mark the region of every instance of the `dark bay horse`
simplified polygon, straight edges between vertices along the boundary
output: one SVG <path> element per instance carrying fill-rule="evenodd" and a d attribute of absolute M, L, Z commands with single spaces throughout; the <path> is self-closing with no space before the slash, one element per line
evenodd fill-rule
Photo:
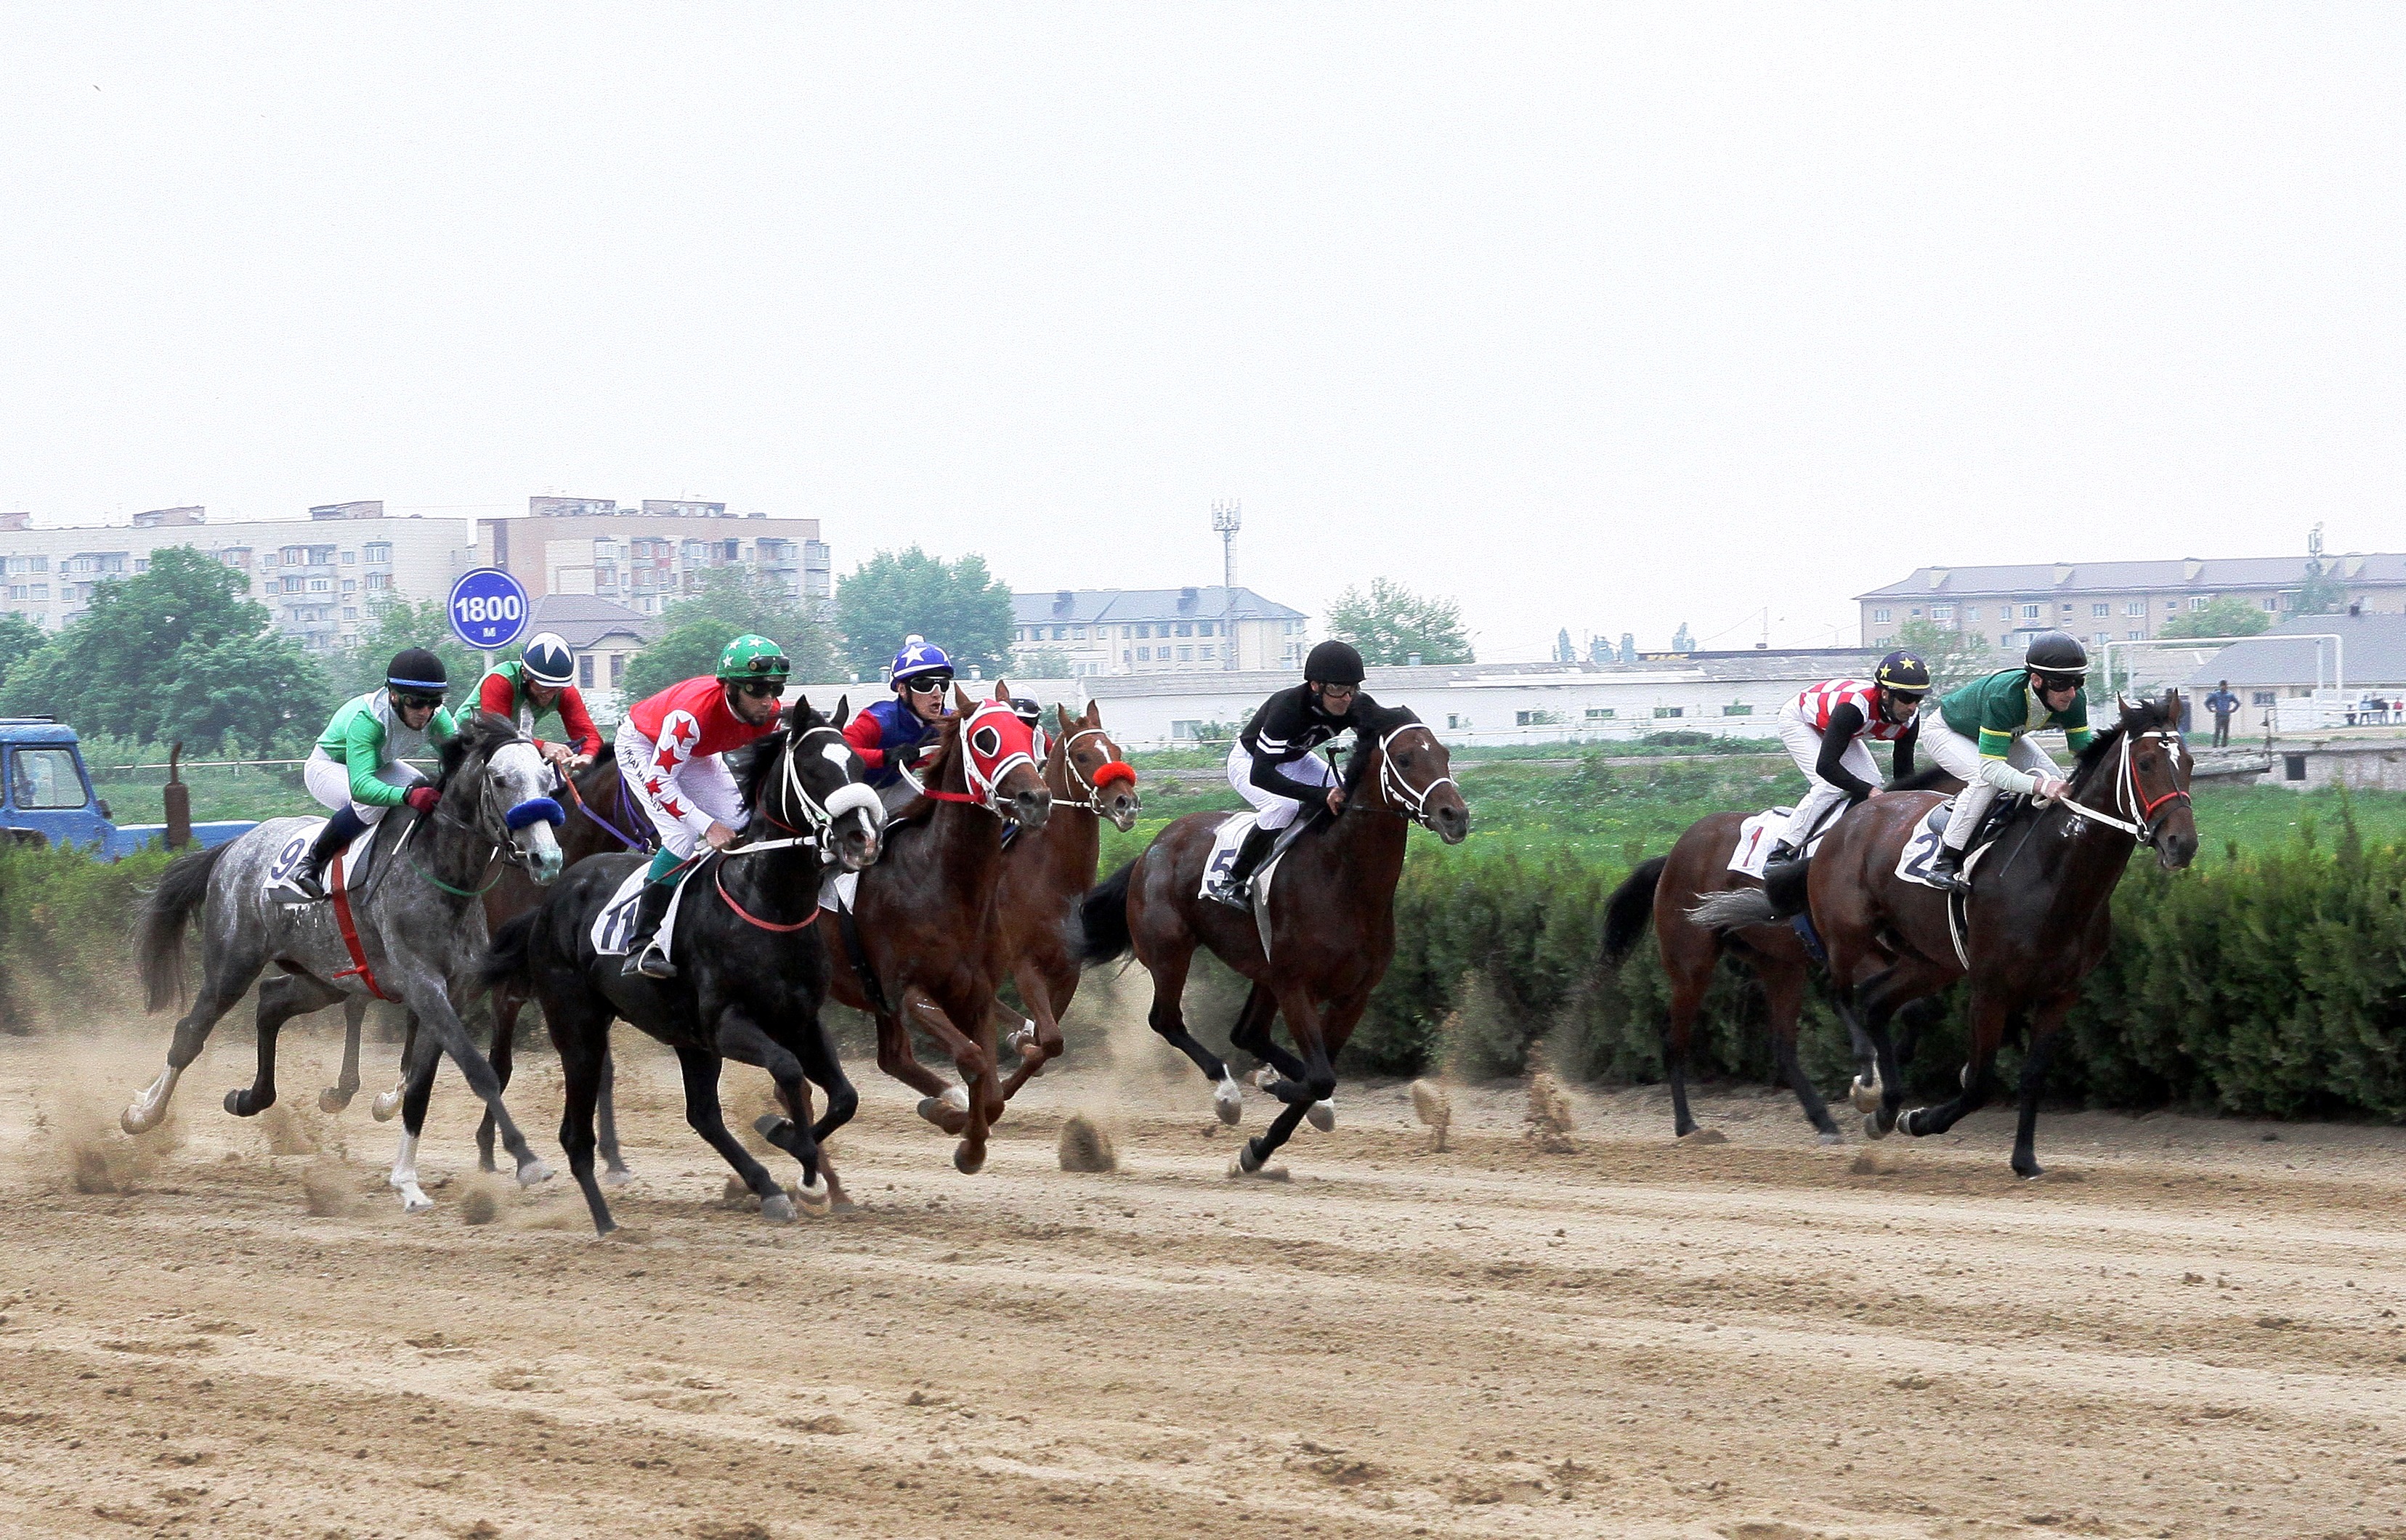
<path fill-rule="evenodd" d="M 994 699 L 979 701 L 955 688 L 956 714 L 944 719 L 923 780 L 927 791 L 897 813 L 882 859 L 859 878 L 852 908 L 868 975 L 856 964 L 838 917 L 819 927 L 835 997 L 876 1021 L 880 1069 L 923 1093 L 922 1114 L 941 1123 L 946 1103 L 958 1114 L 955 1165 L 966 1174 L 984 1168 L 989 1126 L 1003 1106 L 996 1038 L 997 990 L 1007 968 L 997 924 L 1003 821 L 1016 819 L 1024 841 L 1046 826 L 1053 801 L 1033 756 L 1033 731 L 1012 712 L 1006 685 L 998 683 Z M 908 1038 L 911 1025 L 929 1032 L 951 1056 L 961 1080 L 956 1086 L 916 1061 Z"/>
<path fill-rule="evenodd" d="M 1019 832 L 1004 848 L 996 913 L 1002 955 L 1029 1017 L 1008 1039 L 1023 1057 L 1001 1089 L 1006 1101 L 1064 1049 L 1058 1021 L 1074 997 L 1083 971 L 1069 953 L 1067 923 L 1098 874 L 1101 822 L 1107 818 L 1124 833 L 1134 827 L 1140 811 L 1134 770 L 1102 727 L 1098 706 L 1090 701 L 1083 717 L 1071 717 L 1065 706 L 1055 706 L 1056 728 L 1046 756 L 1042 777 L 1053 801 L 1042 828 Z"/>
<path fill-rule="evenodd" d="M 1235 1045 L 1270 1063 L 1280 1075 L 1264 1087 L 1285 1105 L 1265 1134 L 1245 1142 L 1231 1166 L 1231 1175 L 1256 1174 L 1315 1105 L 1334 1095 L 1334 1059 L 1346 1043 L 1394 954 L 1394 897 L 1412 822 L 1422 824 L 1451 845 L 1467 835 L 1470 812 L 1452 779 L 1447 748 L 1408 709 L 1392 708 L 1361 725 L 1341 782 L 1346 795 L 1342 813 L 1295 841 L 1281 859 L 1267 898 L 1268 951 L 1253 914 L 1199 895 L 1200 884 L 1224 812 L 1194 813 L 1170 824 L 1139 855 L 1087 896 L 1080 907 L 1078 955 L 1088 968 L 1133 952 L 1153 980 L 1150 1024 L 1215 1082 L 1224 1122 L 1242 1104 L 1227 1065 L 1193 1038 L 1183 1024 L 1182 995 L 1196 948 L 1204 946 L 1253 983 L 1231 1038 Z M 1299 1055 L 1279 1047 L 1270 1037 L 1273 1021 L 1281 1013 Z"/>
<path fill-rule="evenodd" d="M 595 855 L 574 867 L 538 908 L 502 928 L 478 971 L 488 985 L 517 981 L 540 1004 L 561 1061 L 567 1098 L 559 1137 L 599 1235 L 616 1227 L 593 1170 L 594 1129 L 614 1018 L 625 1020 L 675 1050 L 683 1069 L 688 1123 L 761 1199 L 765 1219 L 792 1221 L 796 1208 L 778 1183 L 726 1128 L 718 1090 L 722 1063 L 729 1059 L 767 1069 L 791 1116 L 760 1119 L 758 1132 L 800 1163 L 806 1196 L 821 1190 L 820 1142 L 853 1115 L 857 1100 L 820 1015 L 827 976 L 814 936 L 822 876 L 834 866 L 856 871 L 878 858 L 883 812 L 861 762 L 841 735 L 843 706 L 831 723 L 800 700 L 745 766 L 741 786 L 751 818 L 743 842 L 730 852 L 702 854 L 680 900 L 669 943 L 679 972 L 666 981 L 629 973 L 620 955 L 595 953 L 593 922 L 646 856 Z M 828 1113 L 814 1123 L 804 1121 L 806 1079 L 828 1092 Z"/>
<path fill-rule="evenodd" d="M 1875 1075 L 1855 1087 L 1871 1138 L 1895 1128 L 1916 1137 L 1942 1133 L 1986 1102 L 1994 1056 L 2010 1023 L 2025 1024 L 2030 1046 L 2021 1075 L 2013 1168 L 2025 1178 L 2040 1175 L 2033 1141 L 2038 1101 L 2057 1032 L 2110 942 L 2110 899 L 2137 845 L 2150 846 L 2166 870 L 2187 866 L 2199 842 L 2187 788 L 2192 761 L 2180 735 L 2181 702 L 2175 690 L 2156 702 L 2123 701 L 2118 720 L 2083 750 L 2063 800 L 2017 807 L 1974 867 L 1964 922 L 1968 965 L 1956 955 L 1944 893 L 1895 877 L 1904 846 L 1939 797 L 1925 792 L 1875 798 L 1842 820 L 1814 855 L 1808 879 L 1811 914 L 1830 955 L 1833 981 L 1850 996 L 1875 1053 Z M 1969 980 L 1972 1046 L 1958 1097 L 1937 1107 L 1900 1112 L 1904 1091 L 1887 1024 L 1902 1005 L 1937 994 L 1959 979 Z M 1707 925 L 1758 924 L 1768 906 L 1759 891 L 1706 900 L 1698 914 Z"/>

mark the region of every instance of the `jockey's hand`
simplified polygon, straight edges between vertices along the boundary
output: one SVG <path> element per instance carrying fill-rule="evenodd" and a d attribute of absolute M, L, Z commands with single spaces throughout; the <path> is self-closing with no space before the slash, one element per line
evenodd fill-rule
<path fill-rule="evenodd" d="M 1332 815 L 1341 813 L 1345 801 L 1345 794 L 1341 787 L 1332 786 L 1327 793 L 1326 802 Z"/>
<path fill-rule="evenodd" d="M 581 773 L 591 766 L 593 762 L 593 756 L 583 754 L 573 754 L 564 762 L 564 768 L 569 774 L 573 775 Z"/>
<path fill-rule="evenodd" d="M 735 843 L 740 837 L 736 831 L 720 823 L 714 821 L 705 832 L 703 839 L 715 850 L 724 851 Z"/>
<path fill-rule="evenodd" d="M 2062 798 L 2068 792 L 2068 784 L 2063 778 L 2041 772 L 2036 775 L 2032 797 L 2041 803 L 2052 802 Z"/>
<path fill-rule="evenodd" d="M 431 785 L 420 784 L 411 787 L 403 799 L 408 807 L 422 814 L 432 814 L 439 803 L 439 793 Z"/>
<path fill-rule="evenodd" d="M 542 756 L 554 766 L 564 766 L 572 759 L 572 752 L 565 743 L 545 742 L 542 744 L 539 751 Z"/>

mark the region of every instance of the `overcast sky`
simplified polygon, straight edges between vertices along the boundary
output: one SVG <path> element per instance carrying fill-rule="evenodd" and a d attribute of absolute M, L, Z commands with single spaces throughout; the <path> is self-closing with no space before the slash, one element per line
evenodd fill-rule
<path fill-rule="evenodd" d="M 0 10 L 0 505 L 74 524 L 196 501 L 220 520 L 372 497 L 396 511 L 523 511 L 528 493 L 701 497 L 823 519 L 840 573 L 886 545 L 979 553 L 1021 589 L 1217 581 L 1212 500 L 1243 499 L 1238 580 L 1307 611 L 1379 574 L 1462 600 L 1484 657 L 1541 657 L 1558 627 L 1746 644 L 1853 641 L 1853 594 L 1923 564 L 2298 552 L 2317 519 L 2332 549 L 2406 549 L 2406 7 L 1113 6 L 148 8 L 14 5 Z"/>

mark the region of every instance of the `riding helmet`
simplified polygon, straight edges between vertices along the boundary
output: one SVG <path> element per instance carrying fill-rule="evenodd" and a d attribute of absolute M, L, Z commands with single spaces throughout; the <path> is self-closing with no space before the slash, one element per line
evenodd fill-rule
<path fill-rule="evenodd" d="M 2052 675 L 2085 678 L 2088 668 L 2088 657 L 2084 644 L 2073 634 L 2060 630 L 2051 630 L 2035 637 L 2030 644 L 2025 660 L 2026 669 Z"/>
<path fill-rule="evenodd" d="M 904 680 L 921 675 L 937 674 L 949 678 L 955 674 L 954 665 L 943 649 L 927 642 L 921 635 L 913 634 L 907 637 L 904 644 L 896 656 L 890 676 L 892 683 L 899 685 Z"/>
<path fill-rule="evenodd" d="M 1348 643 L 1331 639 L 1316 644 L 1308 655 L 1304 671 L 1308 681 L 1327 685 L 1359 685 L 1365 677 L 1365 667 L 1359 652 Z"/>
<path fill-rule="evenodd" d="M 525 644 L 521 659 L 526 676 L 531 683 L 547 687 L 564 687 L 573 683 L 573 661 L 572 653 L 564 640 L 555 633 L 544 632 L 536 635 Z"/>
<path fill-rule="evenodd" d="M 438 695 L 446 693 L 448 687 L 447 671 L 442 659 L 432 652 L 420 648 L 406 648 L 393 656 L 388 668 L 385 683 L 388 688 Z"/>
<path fill-rule="evenodd" d="M 1883 658 L 1875 674 L 1875 684 L 1889 690 L 1918 694 L 1926 693 L 1931 687 L 1931 676 L 1925 662 L 1916 655 L 1905 651 L 1893 651 Z"/>
<path fill-rule="evenodd" d="M 747 633 L 733 639 L 722 651 L 715 676 L 722 681 L 759 680 L 783 685 L 789 674 L 789 663 L 776 643 L 762 636 Z"/>

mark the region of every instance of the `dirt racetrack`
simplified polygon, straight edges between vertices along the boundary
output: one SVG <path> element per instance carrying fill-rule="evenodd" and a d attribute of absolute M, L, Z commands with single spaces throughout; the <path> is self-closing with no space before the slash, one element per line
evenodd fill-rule
<path fill-rule="evenodd" d="M 1514 1095 L 1456 1088 L 1454 1149 L 1430 1154 L 1400 1086 L 1340 1092 L 1337 1132 L 1298 1136 L 1286 1184 L 1224 1180 L 1233 1142 L 1150 1043 L 1031 1086 L 981 1177 L 960 1177 L 899 1088 L 859 1065 L 866 1110 L 837 1147 L 859 1211 L 779 1228 L 721 1202 L 722 1167 L 682 1125 L 666 1054 L 622 1033 L 624 1127 L 639 1182 L 616 1196 L 629 1239 L 597 1243 L 567 1179 L 489 1203 L 473 1167 L 472 1107 L 446 1070 L 423 1157 L 442 1207 L 408 1219 L 381 1183 L 394 1126 L 313 1110 L 335 1060 L 330 1016 L 287 1031 L 281 1107 L 251 1123 L 225 1115 L 218 1097 L 248 1076 L 249 1045 L 232 1030 L 202 1060 L 156 1148 L 133 1149 L 108 1120 L 155 1068 L 164 1026 L 111 1044 L 0 1038 L 0 1532 L 12 1536 L 775 1536 L 1677 1535 L 1748 1540 L 1941 1535 L 2406 1535 L 2406 1139 L 2396 1131 L 2081 1114 L 2041 1124 L 2050 1179 L 2023 1185 L 2005 1167 L 2009 1123 L 1993 1110 L 1933 1143 L 1817 1149 L 1786 1095 L 1705 1098 L 1720 1145 L 1673 1145 L 1659 1096 L 1580 1097 L 1575 1150 L 1547 1154 L 1520 1138 Z M 1114 1121 L 1121 1171 L 1064 1174 L 1054 1136 L 1072 1107 Z M 550 1159 L 559 1104 L 548 1055 L 530 1054 L 511 1100 Z M 757 1076 L 730 1070 L 730 1105 L 750 1106 Z M 394 1059 L 371 1052 L 370 1091 Z"/>

